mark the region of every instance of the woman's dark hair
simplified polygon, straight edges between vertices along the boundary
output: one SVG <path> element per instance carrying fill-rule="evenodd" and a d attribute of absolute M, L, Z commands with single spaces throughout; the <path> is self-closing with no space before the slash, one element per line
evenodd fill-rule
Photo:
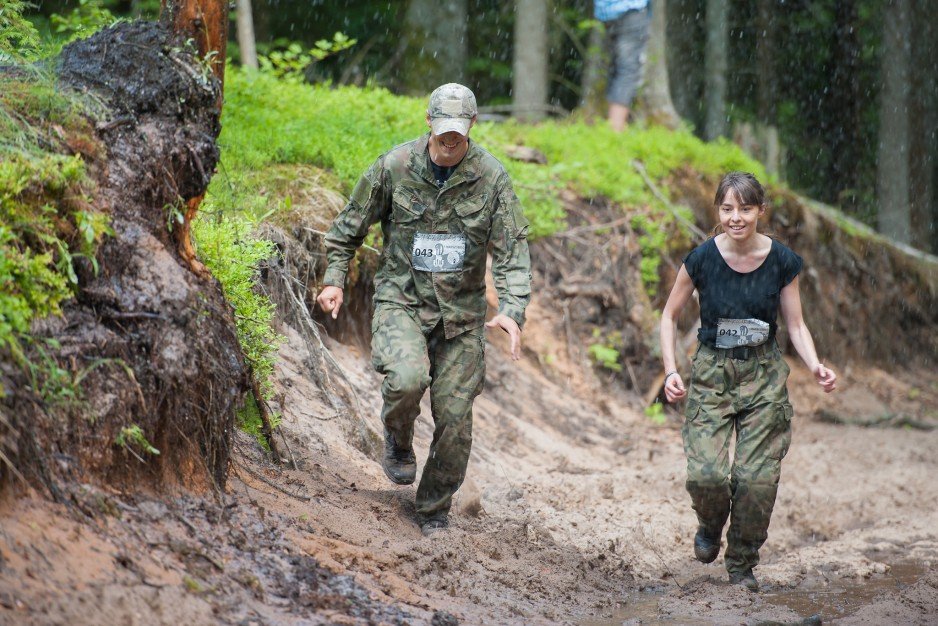
<path fill-rule="evenodd" d="M 721 181 L 717 189 L 714 200 L 714 206 L 719 207 L 726 196 L 727 191 L 732 190 L 738 202 L 745 205 L 765 206 L 765 190 L 752 173 L 734 171 L 726 174 Z M 718 222 L 712 230 L 711 237 L 723 232 L 722 225 Z M 769 236 L 774 238 L 771 233 L 763 233 Z"/>
<path fill-rule="evenodd" d="M 758 180 L 751 173 L 735 171 L 726 174 L 720 182 L 715 195 L 714 205 L 720 207 L 728 191 L 732 189 L 737 199 L 741 204 L 761 206 L 765 204 L 765 192 Z"/>

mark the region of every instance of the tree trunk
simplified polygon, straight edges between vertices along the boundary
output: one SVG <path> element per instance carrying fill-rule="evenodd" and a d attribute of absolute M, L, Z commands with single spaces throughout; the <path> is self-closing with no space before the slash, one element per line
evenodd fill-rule
<path fill-rule="evenodd" d="M 402 89 L 410 94 L 426 96 L 439 85 L 451 82 L 465 82 L 466 61 L 468 57 L 468 16 L 466 0 L 410 0 L 405 17 L 404 33 L 405 41 L 404 63 L 400 75 Z"/>
<path fill-rule="evenodd" d="M 257 69 L 258 65 L 255 40 L 255 36 L 251 0 L 237 0 L 237 32 L 242 66 Z"/>
<path fill-rule="evenodd" d="M 910 133 L 909 114 L 910 95 L 911 31 L 910 0 L 897 0 L 885 13 L 882 49 L 882 80 L 881 87 L 877 177 L 878 219 L 879 230 L 884 234 L 904 243 L 911 243 L 912 229 L 910 205 L 909 162 Z"/>
<path fill-rule="evenodd" d="M 671 97 L 668 71 L 666 33 L 666 0 L 652 0 L 652 20 L 648 45 L 648 57 L 647 76 L 644 89 L 644 96 L 648 109 L 648 115 L 655 121 L 671 128 L 677 128 L 680 124 L 680 118 L 675 109 Z"/>
<path fill-rule="evenodd" d="M 726 93 L 728 58 L 728 0 L 706 0 L 706 29 L 705 74 L 706 91 L 705 138 L 710 141 L 726 134 Z"/>
<path fill-rule="evenodd" d="M 548 0 L 516 0 L 513 70 L 513 101 L 517 118 L 528 121 L 536 121 L 544 117 L 548 100 L 548 66 L 549 62 L 548 41 Z"/>
<path fill-rule="evenodd" d="M 833 113 L 821 117 L 821 135 L 829 148 L 830 155 L 823 194 L 825 201 L 835 202 L 848 210 L 855 211 L 858 203 L 857 188 L 857 163 L 860 159 L 860 105 L 862 101 L 858 75 L 861 52 L 858 36 L 858 9 L 854 0 L 841 0 L 835 4 L 835 31 L 832 40 L 832 51 L 830 87 L 822 96 L 823 108 Z"/>
<path fill-rule="evenodd" d="M 704 36 L 704 30 L 701 23 L 697 0 L 667 0 L 666 35 L 671 93 L 673 102 L 678 114 L 697 128 L 702 128 L 703 91 L 702 72 L 704 47 L 702 43 Z"/>
<path fill-rule="evenodd" d="M 185 41 L 191 39 L 195 44 L 196 49 L 201 57 L 208 60 L 214 74 L 223 86 L 229 18 L 227 1 L 221 0 L 161 0 L 163 12 L 162 17 L 172 25 L 174 33 Z M 220 110 L 222 103 L 222 99 L 220 90 L 218 105 Z"/>
<path fill-rule="evenodd" d="M 775 65 L 775 49 L 776 45 L 773 8 L 777 5 L 773 0 L 759 0 L 757 11 L 756 50 L 756 85 L 757 91 L 756 98 L 758 122 L 755 133 L 760 150 L 758 156 L 770 174 L 780 175 L 782 167 L 780 142 L 777 126 L 777 73 Z"/>
<path fill-rule="evenodd" d="M 934 162 L 938 155 L 938 91 L 935 87 L 935 38 L 938 34 L 934 22 L 921 3 L 915 3 L 911 29 L 912 56 L 910 112 L 910 218 L 913 225 L 911 244 L 923 250 L 934 250 L 936 229 L 934 200 L 935 194 Z"/>
<path fill-rule="evenodd" d="M 589 119 L 598 113 L 600 106 L 599 102 L 600 96 L 598 88 L 602 74 L 604 33 L 597 23 L 590 30 L 587 46 L 587 53 L 584 59 L 584 65 L 581 83 L 581 97 L 579 105 Z"/>

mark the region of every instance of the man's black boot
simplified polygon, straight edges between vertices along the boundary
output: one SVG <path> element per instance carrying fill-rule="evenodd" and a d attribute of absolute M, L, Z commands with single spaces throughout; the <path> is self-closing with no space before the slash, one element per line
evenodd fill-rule
<path fill-rule="evenodd" d="M 416 477 L 416 458 L 412 447 L 399 447 L 392 433 L 385 430 L 385 448 L 382 466 L 386 474 L 392 482 L 402 485 L 412 484 Z"/>
<path fill-rule="evenodd" d="M 714 561 L 718 555 L 720 550 L 720 534 L 710 533 L 702 526 L 700 525 L 694 539 L 694 552 L 696 560 L 706 563 L 710 563 Z"/>
<path fill-rule="evenodd" d="M 751 591 L 759 591 L 759 584 L 754 576 L 751 568 L 742 572 L 729 572 L 729 582 L 732 584 L 740 584 L 746 586 Z"/>

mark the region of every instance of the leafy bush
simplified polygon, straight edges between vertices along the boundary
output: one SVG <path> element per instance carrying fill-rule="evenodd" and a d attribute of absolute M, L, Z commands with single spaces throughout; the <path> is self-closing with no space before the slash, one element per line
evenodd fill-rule
<path fill-rule="evenodd" d="M 116 20 L 115 16 L 106 8 L 101 0 L 78 0 L 78 6 L 73 10 L 65 14 L 53 14 L 50 19 L 52 25 L 56 33 L 66 36 L 64 43 L 77 39 L 89 36 L 98 30 L 112 23 Z"/>
<path fill-rule="evenodd" d="M 311 65 L 328 57 L 350 48 L 356 44 L 358 40 L 349 38 L 341 32 L 336 32 L 331 40 L 321 39 L 316 42 L 314 47 L 305 52 L 299 43 L 291 42 L 282 50 L 274 50 L 266 55 L 261 55 L 258 59 L 260 69 L 288 82 L 296 84 L 305 82 L 308 69 Z"/>
<path fill-rule="evenodd" d="M 615 346 L 621 343 L 621 333 L 615 332 L 604 338 L 599 328 L 594 328 L 593 333 L 594 342 L 589 346 L 587 350 L 589 357 L 598 365 L 614 372 L 621 372 L 623 368 L 620 362 L 620 352 Z"/>

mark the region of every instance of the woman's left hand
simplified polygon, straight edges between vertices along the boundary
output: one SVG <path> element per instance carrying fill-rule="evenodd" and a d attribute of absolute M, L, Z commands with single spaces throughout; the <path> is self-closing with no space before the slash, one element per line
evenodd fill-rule
<path fill-rule="evenodd" d="M 829 393 L 836 388 L 836 375 L 833 370 L 826 367 L 819 362 L 814 371 L 815 378 L 819 385 L 821 385 L 825 392 Z"/>

